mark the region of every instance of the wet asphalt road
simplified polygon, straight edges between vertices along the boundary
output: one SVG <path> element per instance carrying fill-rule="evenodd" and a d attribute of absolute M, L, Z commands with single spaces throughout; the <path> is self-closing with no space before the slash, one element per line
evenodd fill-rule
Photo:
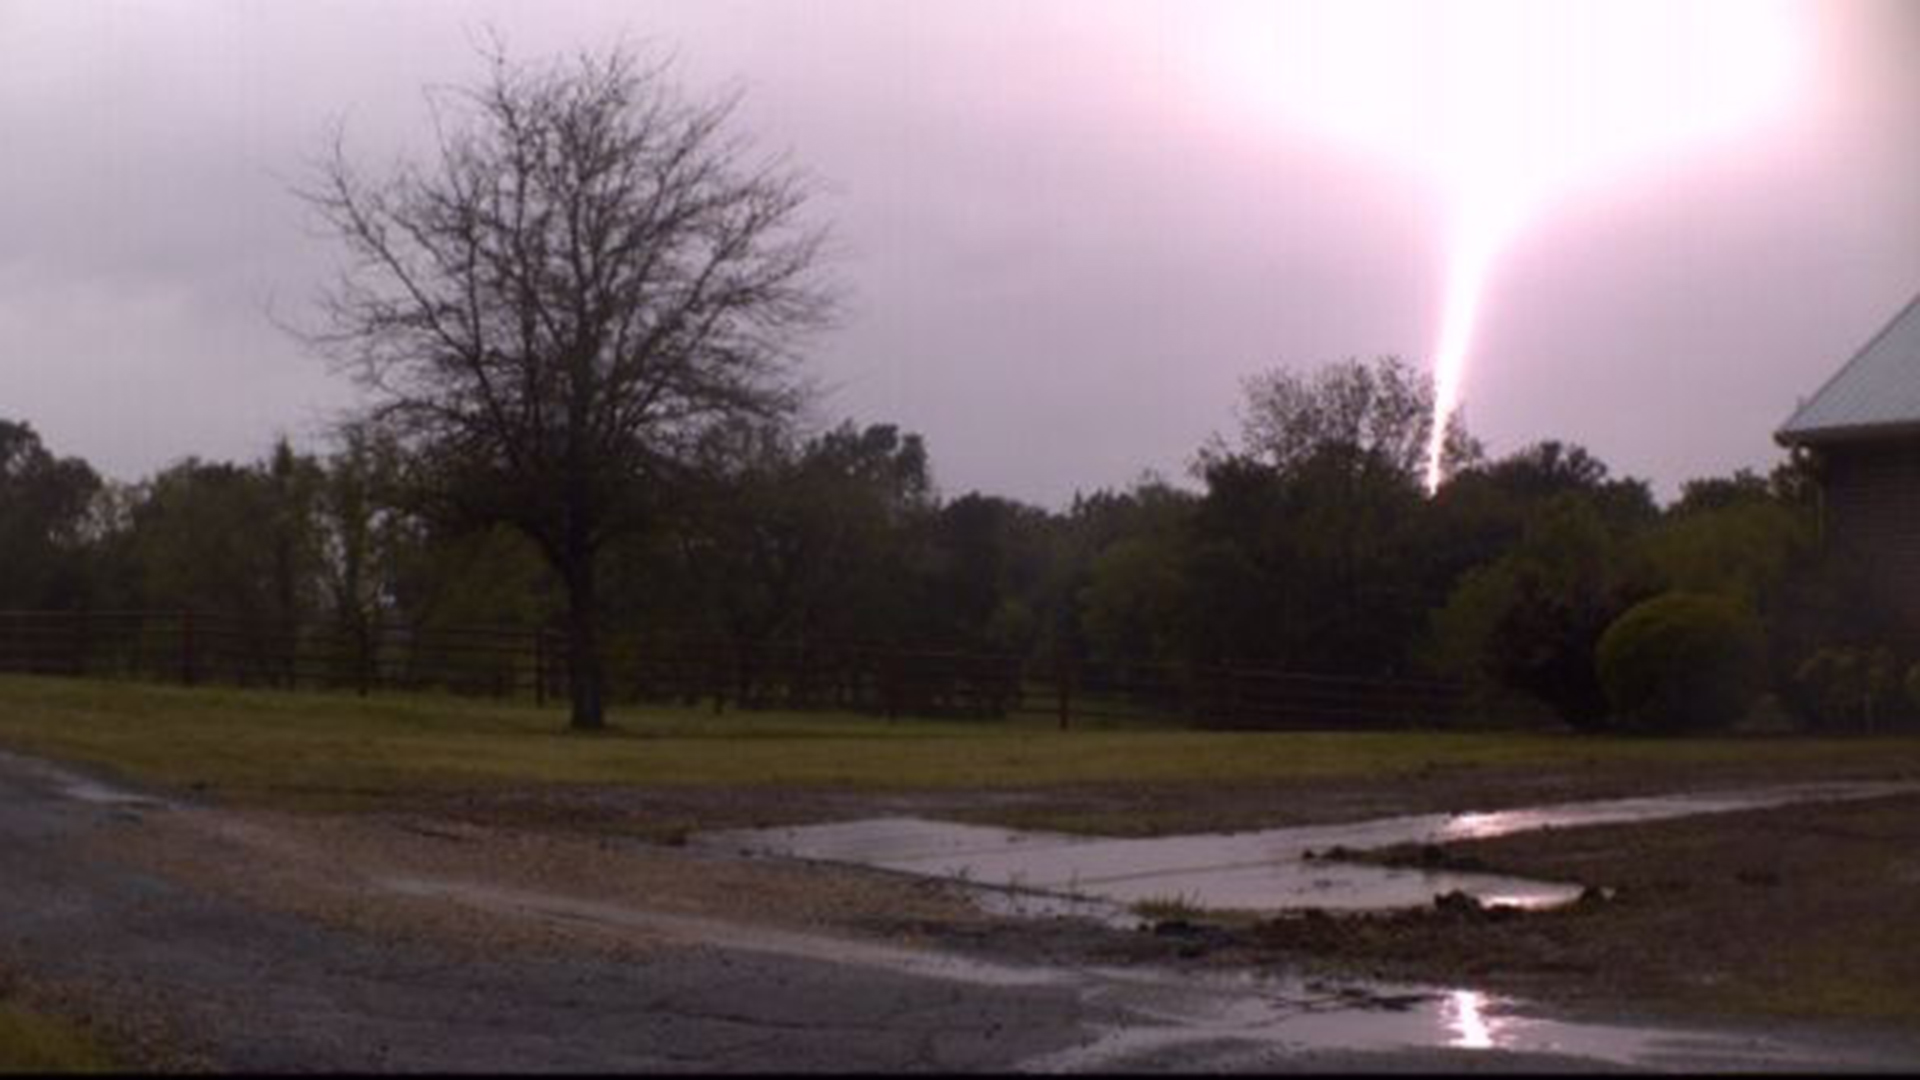
<path fill-rule="evenodd" d="M 162 805 L 121 801 L 45 764 L 0 752 L 0 957 L 20 975 L 79 988 L 104 1015 L 152 1017 L 216 1069 L 257 1071 L 984 1071 L 1106 1069 L 1191 1071 L 1584 1069 L 1615 1067 L 1594 1058 L 1438 1048 L 1353 1048 L 1259 1036 L 1246 1024 L 1219 1023 L 1241 1005 L 1216 993 L 1182 1004 L 1166 985 L 1081 971 L 1032 969 L 1028 980 L 989 965 L 904 969 L 729 946 L 723 932 L 700 944 L 620 961 L 573 951 L 541 960 L 457 956 L 419 941 L 385 940 L 231 902 L 90 854 L 87 834 L 107 824 L 169 813 Z M 1765 1066 L 1753 1058 L 1705 1056 L 1674 1062 L 1688 1068 Z M 1377 1029 L 1366 1013 L 1335 1017 L 1357 1037 Z"/>

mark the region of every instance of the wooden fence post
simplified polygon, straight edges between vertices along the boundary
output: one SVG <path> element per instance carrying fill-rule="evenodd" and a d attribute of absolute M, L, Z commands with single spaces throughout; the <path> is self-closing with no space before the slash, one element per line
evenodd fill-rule
<path fill-rule="evenodd" d="M 545 628 L 541 627 L 533 630 L 533 670 L 534 692 L 536 706 L 545 706 L 546 692 Z"/>
<path fill-rule="evenodd" d="M 1065 654 L 1056 654 L 1055 674 L 1057 695 L 1058 719 L 1059 730 L 1064 731 L 1070 729 L 1073 673 L 1071 661 Z"/>
<path fill-rule="evenodd" d="M 77 678 L 86 674 L 88 655 L 90 651 L 89 614 L 86 610 L 75 612 L 72 639 L 73 654 L 72 661 L 72 675 Z"/>
<path fill-rule="evenodd" d="M 357 683 L 358 695 L 363 698 L 369 695 L 374 675 L 373 669 L 374 657 L 373 641 L 374 629 L 370 624 L 363 622 L 356 629 L 356 649 Z"/>
<path fill-rule="evenodd" d="M 900 703 L 899 671 L 898 659 L 892 651 L 881 651 L 879 655 L 880 682 L 884 709 L 889 723 L 894 723 L 898 719 Z"/>
<path fill-rule="evenodd" d="M 181 638 L 180 667 L 182 684 L 193 687 L 197 679 L 194 622 L 193 612 L 189 609 L 183 609 L 180 613 Z"/>

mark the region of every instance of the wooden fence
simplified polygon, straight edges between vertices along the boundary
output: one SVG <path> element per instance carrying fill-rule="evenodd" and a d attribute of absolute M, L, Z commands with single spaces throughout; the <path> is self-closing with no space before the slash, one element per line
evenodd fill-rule
<path fill-rule="evenodd" d="M 890 716 L 965 717 L 1047 716 L 1066 729 L 1078 718 L 1181 720 L 1200 726 L 1236 728 L 1384 728 L 1441 725 L 1462 719 L 1469 704 L 1458 684 L 1413 678 L 1362 678 L 1291 672 L 1256 666 L 1127 665 L 946 650 L 919 650 L 838 643 L 798 645 L 613 637 L 604 646 L 608 700 L 762 709 L 837 709 Z M 0 612 L 0 671 L 371 693 L 386 690 L 434 690 L 545 702 L 566 697 L 569 671 L 565 639 L 553 631 L 495 627 L 295 626 L 178 611 Z"/>

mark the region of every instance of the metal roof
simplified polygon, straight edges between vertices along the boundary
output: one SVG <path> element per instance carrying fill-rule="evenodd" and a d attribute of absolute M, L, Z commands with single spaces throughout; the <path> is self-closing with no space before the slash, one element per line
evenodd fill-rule
<path fill-rule="evenodd" d="M 1775 436 L 1780 443 L 1797 444 L 1895 433 L 1903 429 L 1920 429 L 1920 295 L 1916 297 L 1788 419 Z"/>

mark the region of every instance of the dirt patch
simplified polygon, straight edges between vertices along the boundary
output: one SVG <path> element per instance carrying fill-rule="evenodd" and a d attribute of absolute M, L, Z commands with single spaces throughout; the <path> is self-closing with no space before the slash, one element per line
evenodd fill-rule
<path fill-rule="evenodd" d="M 128 817 L 97 835 L 103 854 L 252 906 L 304 916 L 334 926 L 389 938 L 425 937 L 449 948 L 484 954 L 513 949 L 532 956 L 567 947 L 634 955 L 688 941 L 632 927 L 520 918 L 390 887 L 393 882 L 427 879 L 549 893 L 667 913 L 814 931 L 888 931 L 900 937 L 912 923 L 965 922 L 978 915 L 957 891 L 943 883 L 768 860 L 741 860 L 603 835 L 571 835 L 549 828 L 514 828 L 409 814 L 311 815 L 281 812 L 183 809 Z"/>
<path fill-rule="evenodd" d="M 1584 900 L 1560 911 L 1519 913 L 1453 901 L 1415 912 L 1369 917 L 1300 916 L 1269 920 L 1238 933 L 1223 956 L 1254 963 L 1305 962 L 1379 976 L 1483 985 L 1572 1006 L 1694 1015 L 1764 1015 L 1920 1022 L 1920 951 L 1913 947 L 1920 907 L 1913 852 L 1920 849 L 1920 797 L 1897 797 L 1854 803 L 1814 804 L 1627 826 L 1610 826 L 1523 834 L 1492 840 L 1391 850 L 1378 857 L 1407 866 L 1467 868 L 1589 885 Z"/>
<path fill-rule="evenodd" d="M 416 794 L 383 799 L 380 807 L 412 815 L 514 829 L 615 836 L 675 845 L 697 831 L 813 823 L 894 814 L 964 820 L 971 816 L 1024 813 L 1028 807 L 1048 805 L 1056 796 L 1043 791 L 956 791 L 850 792 L 813 788 L 637 788 L 579 785 Z"/>
<path fill-rule="evenodd" d="M 800 790 L 562 788 L 416 796 L 358 815 L 237 810 L 149 812 L 110 831 L 104 840 L 121 856 L 258 905 L 380 935 L 419 936 L 466 949 L 646 951 L 675 943 L 635 930 L 520 919 L 366 886 L 378 877 L 425 876 L 560 893 L 614 904 L 1068 965 L 1149 962 L 1184 966 L 1303 967 L 1336 975 L 1489 987 L 1598 1016 L 1653 1015 L 1838 1017 L 1909 1025 L 1920 1021 L 1920 952 L 1911 945 L 1920 905 L 1920 797 L 1792 807 L 1647 824 L 1567 830 L 1391 852 L 1388 860 L 1595 886 L 1590 899 L 1560 911 L 1514 915 L 1460 904 L 1379 917 L 1304 916 L 1263 922 L 1171 919 L 1136 933 L 1069 919 L 1026 921 L 982 914 L 956 886 L 894 874 L 770 859 L 744 860 L 676 845 L 694 830 L 824 822 L 896 814 L 1120 835 L 1338 822 L 1409 813 L 1447 812 L 1819 780 L 1904 778 L 1887 770 L 1669 766 L 1635 771 L 1597 765 L 1549 773 L 1484 767 L 1431 769 L 1378 782 L 1322 781 L 1223 786 L 1090 786 L 1040 791 L 852 793 Z"/>
<path fill-rule="evenodd" d="M 674 843 L 696 831 L 806 824 L 886 816 L 906 816 L 1115 837 L 1238 831 L 1280 826 L 1339 823 L 1406 814 L 1497 810 L 1538 804 L 1821 781 L 1919 779 L 1911 770 L 1872 765 L 1765 761 L 1733 764 L 1666 762 L 1624 764 L 1593 759 L 1562 769 L 1436 763 L 1378 779 L 1296 778 L 1270 783 L 1194 784 L 1088 784 L 1029 790 L 843 791 L 815 788 L 635 788 L 574 786 L 384 796 L 373 808 L 492 826 L 631 837 Z"/>
<path fill-rule="evenodd" d="M 1121 837 L 1206 832 L 1231 832 L 1283 826 L 1342 823 L 1409 814 L 1487 811 L 1556 803 L 1828 781 L 1920 779 L 1910 770 L 1873 766 L 1766 762 L 1704 765 L 1686 762 L 1630 765 L 1591 759 L 1574 768 L 1513 768 L 1494 765 L 1431 765 L 1377 780 L 1361 781 L 1346 777 L 1297 779 L 1275 784 L 1091 785 L 1033 793 L 999 803 L 973 802 L 951 818 L 970 822 Z"/>

